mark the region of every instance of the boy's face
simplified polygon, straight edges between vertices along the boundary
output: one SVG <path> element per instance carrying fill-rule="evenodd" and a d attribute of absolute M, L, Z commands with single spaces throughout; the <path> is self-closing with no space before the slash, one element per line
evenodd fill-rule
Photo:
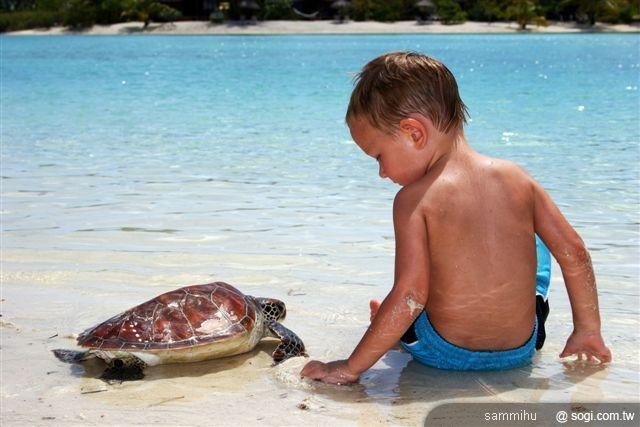
<path fill-rule="evenodd" d="M 421 178 L 426 172 L 425 151 L 412 139 L 411 135 L 400 130 L 392 134 L 385 133 L 371 125 L 367 119 L 356 117 L 348 121 L 352 138 L 365 153 L 378 161 L 380 178 L 388 178 L 401 186 L 405 186 Z"/>

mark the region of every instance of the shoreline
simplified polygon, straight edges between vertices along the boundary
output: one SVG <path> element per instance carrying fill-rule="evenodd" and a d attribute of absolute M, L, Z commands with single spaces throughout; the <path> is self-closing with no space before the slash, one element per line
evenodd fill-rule
<path fill-rule="evenodd" d="M 310 35 L 349 34 L 566 34 L 589 33 L 640 33 L 640 23 L 628 24 L 609 24 L 597 23 L 593 28 L 572 23 L 550 21 L 547 27 L 530 26 L 525 30 L 519 30 L 516 22 L 496 22 L 492 23 L 468 21 L 462 24 L 452 25 L 444 25 L 439 22 L 429 22 L 420 25 L 415 21 L 400 21 L 392 23 L 369 21 L 362 22 L 350 21 L 342 23 L 327 20 L 325 21 L 260 21 L 253 23 L 245 23 L 234 21 L 218 24 L 213 24 L 207 21 L 179 21 L 171 23 L 152 23 L 144 31 L 142 22 L 130 22 L 107 25 L 96 25 L 83 31 L 72 31 L 60 26 L 56 27 L 8 32 L 4 35 L 265 35 L 306 34 Z"/>

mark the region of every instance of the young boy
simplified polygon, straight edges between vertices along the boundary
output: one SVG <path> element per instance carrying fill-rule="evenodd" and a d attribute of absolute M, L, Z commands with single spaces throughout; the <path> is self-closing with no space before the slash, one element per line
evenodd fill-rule
<path fill-rule="evenodd" d="M 595 278 L 589 254 L 583 242 L 542 187 L 520 167 L 511 162 L 480 155 L 468 145 L 463 130 L 466 119 L 466 108 L 459 95 L 455 78 L 443 64 L 427 56 L 410 52 L 397 52 L 381 56 L 368 63 L 359 75 L 348 108 L 346 120 L 354 140 L 365 153 L 378 161 L 380 178 L 388 178 L 402 187 L 394 199 L 393 216 L 396 245 L 394 286 L 382 303 L 371 301 L 371 324 L 349 359 L 326 363 L 311 361 L 301 371 L 302 376 L 337 384 L 352 383 L 398 342 L 419 362 L 442 369 L 506 369 L 530 363 L 545 313 L 536 312 L 536 234 L 542 239 L 560 265 L 571 303 L 574 328 L 560 357 L 575 354 L 590 361 L 609 362 L 612 355 L 602 340 Z"/>

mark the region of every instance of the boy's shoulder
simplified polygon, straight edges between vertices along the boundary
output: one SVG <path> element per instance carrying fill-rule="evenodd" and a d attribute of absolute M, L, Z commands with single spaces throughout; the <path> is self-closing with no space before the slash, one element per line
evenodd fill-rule
<path fill-rule="evenodd" d="M 491 184 L 508 187 L 512 190 L 530 188 L 535 181 L 523 167 L 514 161 L 486 156 L 478 154 L 472 159 L 448 170 L 446 169 L 437 174 L 432 175 L 428 174 L 417 181 L 401 188 L 396 195 L 394 202 L 394 210 L 409 211 L 422 207 L 426 208 L 431 204 L 439 204 L 453 198 L 466 194 L 473 189 L 478 182 L 484 182 L 484 186 Z"/>
<path fill-rule="evenodd" d="M 471 162 L 470 162 L 474 169 L 487 170 L 491 170 L 497 172 L 510 173 L 523 174 L 528 175 L 523 167 L 519 164 L 513 161 L 506 159 L 496 157 L 492 157 L 479 153 L 476 153 L 470 158 Z"/>
<path fill-rule="evenodd" d="M 465 173 L 473 178 L 480 180 L 486 180 L 507 181 L 513 184 L 520 184 L 527 185 L 531 183 L 533 179 L 523 166 L 513 161 L 505 159 L 487 156 L 482 154 L 477 153 L 466 166 Z"/>

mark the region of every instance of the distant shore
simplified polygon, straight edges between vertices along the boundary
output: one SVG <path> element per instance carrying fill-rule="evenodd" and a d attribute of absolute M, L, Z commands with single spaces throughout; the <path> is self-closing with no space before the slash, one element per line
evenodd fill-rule
<path fill-rule="evenodd" d="M 341 23 L 327 20 L 325 21 L 260 21 L 255 23 L 229 22 L 214 24 L 204 21 L 180 21 L 172 23 L 152 23 L 144 30 L 142 22 L 131 22 L 108 25 L 96 25 L 84 31 L 71 31 L 64 27 L 54 27 L 46 29 L 34 29 L 5 33 L 9 35 L 64 35 L 71 34 L 104 35 L 158 34 L 165 35 L 260 35 L 283 34 L 381 34 L 430 33 L 437 34 L 474 33 L 490 34 L 495 33 L 613 33 L 640 33 L 640 24 L 608 24 L 598 23 L 592 27 L 580 25 L 570 22 L 550 22 L 546 28 L 528 24 L 526 31 L 519 30 L 516 22 L 467 22 L 455 25 L 444 25 L 438 22 L 419 24 L 415 21 L 403 21 L 391 23 L 373 22 L 374 21 L 360 22 L 350 21 Z"/>

